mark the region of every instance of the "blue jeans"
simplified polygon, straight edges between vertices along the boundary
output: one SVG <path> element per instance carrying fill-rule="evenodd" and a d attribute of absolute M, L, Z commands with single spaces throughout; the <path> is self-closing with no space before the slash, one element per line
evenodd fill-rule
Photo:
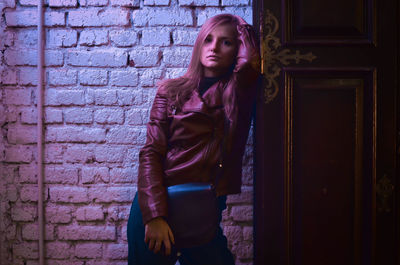
<path fill-rule="evenodd" d="M 178 259 L 181 265 L 234 265 L 234 258 L 227 246 L 227 239 L 223 234 L 222 230 L 219 226 L 216 237 L 209 243 L 202 246 L 191 248 L 181 249 L 179 258 L 176 249 L 172 248 L 171 255 L 167 256 L 160 254 L 156 254 L 148 249 L 147 245 L 144 241 L 144 227 L 142 219 L 142 214 L 139 207 L 138 200 L 138 195 L 136 194 L 131 207 L 127 230 L 128 244 L 129 248 L 128 263 L 130 265 L 174 265 Z M 219 196 L 218 200 L 220 212 L 219 222 L 222 218 L 222 212 L 226 207 L 226 196 Z"/>

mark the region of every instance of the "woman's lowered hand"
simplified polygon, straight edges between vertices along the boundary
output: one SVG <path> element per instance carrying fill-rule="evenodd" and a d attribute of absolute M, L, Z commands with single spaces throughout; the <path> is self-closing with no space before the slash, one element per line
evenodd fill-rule
<path fill-rule="evenodd" d="M 173 233 L 168 224 L 162 217 L 157 217 L 148 222 L 145 226 L 145 241 L 148 245 L 149 249 L 155 253 L 158 253 L 160 250 L 163 243 L 165 247 L 165 254 L 170 256 L 171 252 L 171 243 L 175 244 Z"/>

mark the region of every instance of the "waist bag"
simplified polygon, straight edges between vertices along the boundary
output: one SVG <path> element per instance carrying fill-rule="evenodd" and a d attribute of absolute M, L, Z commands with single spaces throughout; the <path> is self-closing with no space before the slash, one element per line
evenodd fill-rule
<path fill-rule="evenodd" d="M 215 237 L 218 225 L 219 212 L 216 194 L 213 185 L 208 183 L 187 183 L 168 187 L 168 222 L 174 235 L 175 243 L 175 247 L 179 249 L 184 248 L 188 248 L 202 245 L 208 243 Z"/>

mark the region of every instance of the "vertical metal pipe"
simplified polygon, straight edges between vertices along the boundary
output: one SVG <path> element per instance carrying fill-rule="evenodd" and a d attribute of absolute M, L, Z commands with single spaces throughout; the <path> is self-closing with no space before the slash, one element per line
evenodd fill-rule
<path fill-rule="evenodd" d="M 38 69 L 38 78 L 37 101 L 37 112 L 38 116 L 37 125 L 37 144 L 38 158 L 37 165 L 38 187 L 38 214 L 39 236 L 39 264 L 44 265 L 44 217 L 43 194 L 43 180 L 44 176 L 43 163 L 44 151 L 43 144 L 44 140 L 43 131 L 43 111 L 44 69 L 44 33 L 43 35 L 44 23 L 43 0 L 38 0 Z"/>

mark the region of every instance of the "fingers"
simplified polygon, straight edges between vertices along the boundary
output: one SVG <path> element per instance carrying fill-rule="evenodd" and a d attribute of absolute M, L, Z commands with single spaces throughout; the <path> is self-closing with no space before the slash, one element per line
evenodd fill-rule
<path fill-rule="evenodd" d="M 165 239 L 163 242 L 165 247 L 165 255 L 169 256 L 171 253 L 171 243 L 169 239 Z"/>
<path fill-rule="evenodd" d="M 146 225 L 145 228 L 145 239 L 144 240 L 146 244 L 148 244 L 150 239 L 148 235 L 148 225 Z"/>
<path fill-rule="evenodd" d="M 175 241 L 174 236 L 172 231 L 168 226 L 168 234 L 170 241 L 171 239 L 172 244 L 175 244 Z"/>
<path fill-rule="evenodd" d="M 158 253 L 160 251 L 162 243 L 162 240 L 160 239 L 149 239 L 148 242 L 145 242 L 148 244 L 148 248 L 149 250 L 155 252 L 153 253 Z"/>
<path fill-rule="evenodd" d="M 238 25 L 237 28 L 238 34 L 239 32 L 238 39 L 242 44 L 245 47 L 243 48 L 248 48 L 257 49 L 257 44 L 253 28 L 249 25 Z"/>
<path fill-rule="evenodd" d="M 158 240 L 160 239 L 156 240 L 153 251 L 154 253 L 158 253 L 160 251 L 162 243 L 162 240 Z"/>
<path fill-rule="evenodd" d="M 238 35 L 238 39 L 243 42 L 249 42 L 251 41 L 250 32 L 249 33 L 250 29 L 249 28 L 241 25 L 238 25 L 237 27 Z"/>
<path fill-rule="evenodd" d="M 149 242 L 148 247 L 150 251 L 152 251 L 157 254 L 157 253 L 161 252 L 160 251 L 163 243 L 165 247 L 165 255 L 170 255 L 171 253 L 171 241 L 167 238 L 160 238 L 158 239 L 153 239 L 149 240 Z"/>
<path fill-rule="evenodd" d="M 154 248 L 156 244 L 156 240 L 152 239 L 150 239 L 148 245 L 149 250 L 154 251 Z"/>
<path fill-rule="evenodd" d="M 252 26 L 246 23 L 247 24 L 241 24 L 237 25 L 237 29 L 239 33 L 241 33 L 245 31 L 249 31 L 252 30 Z"/>
<path fill-rule="evenodd" d="M 163 243 L 165 247 L 165 254 L 170 256 L 171 252 L 171 242 L 175 242 L 173 241 L 174 239 L 172 233 L 169 228 L 168 233 L 155 235 L 150 233 L 145 233 L 145 242 L 148 246 L 149 250 L 154 252 L 155 253 L 159 253 Z"/>
<path fill-rule="evenodd" d="M 167 237 L 168 236 L 167 240 L 164 241 L 165 249 L 166 251 L 166 255 L 170 255 L 171 253 L 171 243 L 174 244 L 175 244 L 175 241 L 174 236 L 172 232 L 172 231 L 168 225 L 168 233 Z"/>
<path fill-rule="evenodd" d="M 170 256 L 171 252 L 171 241 L 173 244 L 175 243 L 174 238 L 172 231 L 167 223 L 162 219 L 155 219 L 147 223 L 145 227 L 145 243 L 148 244 L 148 249 L 155 253 L 159 253 L 161 249 L 163 244 L 165 248 L 165 254 Z"/>
<path fill-rule="evenodd" d="M 237 25 L 237 27 L 236 28 L 239 34 L 239 36 L 243 34 L 243 27 L 241 25 Z"/>

